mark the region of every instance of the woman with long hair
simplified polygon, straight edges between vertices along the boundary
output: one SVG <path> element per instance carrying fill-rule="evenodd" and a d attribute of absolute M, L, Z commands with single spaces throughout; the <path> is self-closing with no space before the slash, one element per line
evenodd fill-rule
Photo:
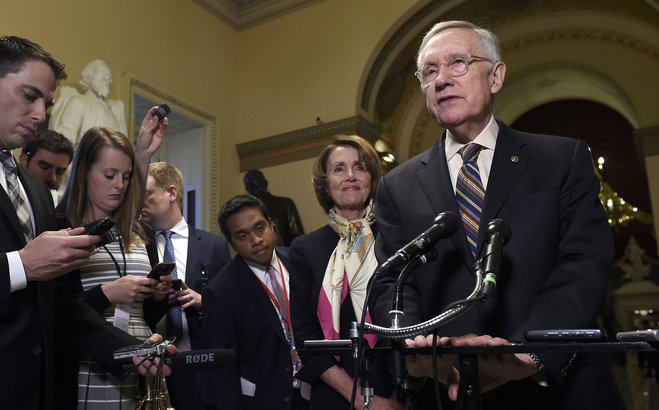
<path fill-rule="evenodd" d="M 63 197 L 56 210 L 63 226 L 77 227 L 106 217 L 114 221 L 113 234 L 115 241 L 100 246 L 97 251 L 81 269 L 68 275 L 69 285 L 112 324 L 141 340 L 147 339 L 152 333 L 145 320 L 143 303 L 165 303 L 166 286 L 146 277 L 151 269 L 153 259 L 147 254 L 146 245 L 149 241 L 148 230 L 137 221 L 142 205 L 149 160 L 161 144 L 167 127 L 167 118 L 161 121 L 153 115 L 157 107 L 152 107 L 143 121 L 135 149 L 125 135 L 109 128 L 95 127 L 88 130 L 81 139 L 72 162 L 72 170 Z M 77 380 L 78 392 L 77 396 L 78 408 L 93 409 L 133 409 L 139 404 L 136 400 L 138 375 L 133 374 L 121 380 L 116 379 L 98 364 L 85 357 L 80 357 Z M 63 365 L 75 362 L 64 356 L 61 361 Z M 67 335 L 60 335 L 64 341 Z"/>

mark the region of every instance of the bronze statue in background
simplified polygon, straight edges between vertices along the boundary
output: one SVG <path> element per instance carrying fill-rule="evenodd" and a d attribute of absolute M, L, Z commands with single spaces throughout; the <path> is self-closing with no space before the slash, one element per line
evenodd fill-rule
<path fill-rule="evenodd" d="M 303 227 L 296 205 L 291 198 L 274 196 L 268 192 L 268 182 L 263 174 L 260 170 L 250 170 L 245 175 L 243 179 L 246 191 L 264 202 L 269 211 L 273 225 L 279 244 L 289 246 L 294 238 L 305 233 Z"/>

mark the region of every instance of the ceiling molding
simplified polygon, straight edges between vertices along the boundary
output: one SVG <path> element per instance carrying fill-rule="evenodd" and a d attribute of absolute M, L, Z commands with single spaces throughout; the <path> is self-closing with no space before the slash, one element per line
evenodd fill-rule
<path fill-rule="evenodd" d="M 241 31 L 265 22 L 296 11 L 311 5 L 321 2 L 325 0 L 192 0 L 237 31 Z"/>
<path fill-rule="evenodd" d="M 355 116 L 344 119 L 326 123 L 273 136 L 238 144 L 236 147 L 240 163 L 240 171 L 243 172 L 252 169 L 272 166 L 314 157 L 320 153 L 322 149 L 330 143 L 339 135 L 357 135 L 374 144 L 381 134 L 381 130 L 361 116 Z"/>

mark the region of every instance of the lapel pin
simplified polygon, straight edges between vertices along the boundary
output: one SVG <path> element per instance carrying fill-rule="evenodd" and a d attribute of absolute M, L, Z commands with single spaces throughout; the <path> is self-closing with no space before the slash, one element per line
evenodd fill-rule
<path fill-rule="evenodd" d="M 518 156 L 514 155 L 510 157 L 510 159 L 512 162 L 517 163 L 519 160 Z"/>

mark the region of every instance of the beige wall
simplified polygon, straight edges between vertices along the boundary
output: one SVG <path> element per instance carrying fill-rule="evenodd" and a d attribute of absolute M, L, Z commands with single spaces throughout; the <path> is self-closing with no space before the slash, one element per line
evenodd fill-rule
<path fill-rule="evenodd" d="M 238 94 L 237 84 L 233 79 L 237 68 L 235 62 L 236 33 L 207 12 L 191 2 L 176 0 L 147 1 L 115 0 L 108 2 L 78 0 L 56 1 L 28 1 L 5 2 L 0 18 L 1 33 L 26 37 L 40 44 L 66 65 L 70 78 L 64 83 L 77 86 L 82 68 L 93 59 L 100 58 L 106 61 L 114 76 L 109 98 L 123 100 L 127 104 L 128 96 L 120 95 L 122 74 L 132 73 L 148 81 L 150 85 L 167 91 L 216 116 L 218 121 L 218 135 L 221 141 L 220 158 L 221 175 L 220 182 L 222 186 L 232 186 L 238 165 L 235 150 L 224 147 L 233 147 L 237 133 L 236 122 L 230 120 L 237 117 L 237 107 L 231 100 L 222 96 Z"/>
<path fill-rule="evenodd" d="M 236 32 L 190 0 L 117 0 L 106 2 L 79 0 L 26 0 L 5 3 L 0 18 L 2 34 L 26 37 L 40 44 L 66 65 L 70 77 L 64 84 L 78 86 L 80 72 L 89 61 L 98 58 L 104 59 L 112 71 L 114 80 L 109 98 L 128 101 L 128 96 L 121 94 L 121 76 L 130 73 L 216 117 L 218 123 L 220 174 L 220 204 L 243 191 L 235 144 L 313 125 L 317 117 L 330 121 L 355 115 L 358 86 L 369 57 L 390 26 L 416 2 L 412 0 L 329 0 L 241 32 Z M 312 159 L 264 169 L 273 193 L 293 198 L 300 209 L 305 227 L 316 227 L 326 222 L 308 182 Z"/>
<path fill-rule="evenodd" d="M 389 29 L 417 1 L 403 0 L 329 0 L 240 33 L 238 40 L 241 61 L 239 112 L 240 130 L 239 143 L 315 125 L 318 116 L 326 123 L 355 115 L 361 77 L 369 68 L 367 63 L 373 51 Z M 270 190 L 274 195 L 292 197 L 299 209 L 306 232 L 327 224 L 327 217 L 318 204 L 310 182 L 310 170 L 314 159 L 309 159 L 261 169 L 269 182 Z"/>
<path fill-rule="evenodd" d="M 241 84 L 240 114 L 241 142 L 315 125 L 316 116 L 327 122 L 355 115 L 359 81 L 366 68 L 367 60 L 384 34 L 416 1 L 408 0 L 328 0 L 240 33 L 237 41 L 240 50 L 241 70 L 239 77 Z"/>
<path fill-rule="evenodd" d="M 130 72 L 153 86 L 217 118 L 218 152 L 210 153 L 219 159 L 219 204 L 244 191 L 235 145 L 240 143 L 315 125 L 316 117 L 328 122 L 353 116 L 359 112 L 357 105 L 361 84 L 375 54 L 403 20 L 426 2 L 413 0 L 327 0 L 241 32 L 236 32 L 190 0 L 119 0 L 108 2 L 77 0 L 25 0 L 5 3 L 0 18 L 2 33 L 27 37 L 41 44 L 67 65 L 70 78 L 66 84 L 77 86 L 81 69 L 92 59 L 103 58 L 115 75 L 110 98 L 129 101 L 120 84 L 122 77 Z M 590 70 L 612 80 L 633 103 L 631 109 L 636 112 L 639 127 L 656 126 L 656 99 L 659 92 L 655 59 L 616 44 L 597 42 L 584 48 L 577 43 L 549 42 L 530 49 L 511 50 L 505 57 L 509 67 L 510 86 L 514 84 L 515 75 L 540 63 L 559 65 L 564 62 L 579 61 Z M 273 194 L 293 198 L 300 210 L 307 231 L 326 223 L 326 216 L 318 206 L 309 182 L 309 172 L 313 159 L 263 168 Z M 555 16 L 540 17 L 540 22 L 529 19 L 501 28 L 502 39 L 515 39 L 527 24 L 548 29 L 557 21 Z M 657 41 L 646 35 L 647 24 L 623 19 L 617 25 L 605 24 L 627 32 L 636 31 L 637 37 L 653 44 Z M 592 13 L 579 20 L 597 29 L 612 17 Z M 648 161 L 648 169 L 654 205 L 658 189 L 652 175 L 656 170 Z M 212 209 L 210 220 L 214 230 L 216 209 Z M 501 95 L 500 106 L 504 108 L 505 96 Z M 438 133 L 433 128 L 431 140 Z M 422 103 L 417 110 L 426 111 Z"/>

